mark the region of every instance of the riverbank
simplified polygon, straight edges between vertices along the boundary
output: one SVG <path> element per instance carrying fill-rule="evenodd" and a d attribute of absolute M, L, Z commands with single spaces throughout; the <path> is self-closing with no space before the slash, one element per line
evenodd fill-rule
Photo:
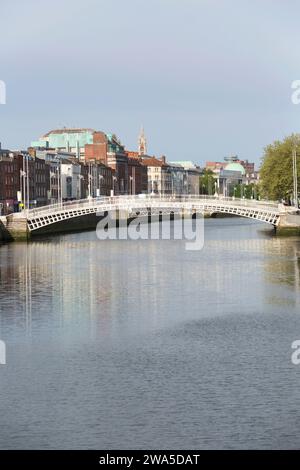
<path fill-rule="evenodd" d="M 5 216 L 0 216 L 0 243 L 2 242 L 13 241 L 13 240 L 7 229 L 7 220 Z"/>

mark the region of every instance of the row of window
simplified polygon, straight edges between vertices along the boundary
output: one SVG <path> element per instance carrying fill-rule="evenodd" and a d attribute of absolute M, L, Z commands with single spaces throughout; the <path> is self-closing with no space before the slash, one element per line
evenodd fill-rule
<path fill-rule="evenodd" d="M 18 169 L 18 165 L 16 164 L 9 163 L 7 164 L 1 165 L 1 167 L 0 169 L 3 170 L 4 173 L 13 173 L 17 171 Z"/>

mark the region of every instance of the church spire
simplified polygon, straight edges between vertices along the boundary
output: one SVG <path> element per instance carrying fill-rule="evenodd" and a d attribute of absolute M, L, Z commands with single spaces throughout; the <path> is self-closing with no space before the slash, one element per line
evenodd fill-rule
<path fill-rule="evenodd" d="M 138 140 L 138 151 L 139 155 L 146 155 L 147 153 L 147 143 L 145 135 L 143 126 L 142 125 Z"/>

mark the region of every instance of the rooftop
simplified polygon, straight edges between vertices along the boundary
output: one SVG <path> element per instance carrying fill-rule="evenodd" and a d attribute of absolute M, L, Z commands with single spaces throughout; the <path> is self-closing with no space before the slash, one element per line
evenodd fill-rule
<path fill-rule="evenodd" d="M 174 162 L 170 162 L 174 165 L 181 166 L 185 169 L 197 169 L 199 168 L 194 162 L 190 161 L 172 161 Z"/>
<path fill-rule="evenodd" d="M 168 165 L 161 160 L 160 160 L 155 157 L 150 157 L 148 158 L 143 158 L 142 161 L 143 165 L 147 166 L 160 167 L 167 167 Z"/>
<path fill-rule="evenodd" d="M 245 175 L 245 168 L 239 163 L 234 162 L 227 164 L 224 169 L 228 171 L 234 171 L 239 172 L 243 175 Z"/>
<path fill-rule="evenodd" d="M 91 132 L 91 133 L 95 132 L 95 130 L 90 128 L 61 128 L 63 129 L 58 129 L 52 130 L 42 136 L 45 137 L 46 137 L 52 134 L 62 134 L 66 133 L 70 134 L 75 133 L 82 133 Z"/>

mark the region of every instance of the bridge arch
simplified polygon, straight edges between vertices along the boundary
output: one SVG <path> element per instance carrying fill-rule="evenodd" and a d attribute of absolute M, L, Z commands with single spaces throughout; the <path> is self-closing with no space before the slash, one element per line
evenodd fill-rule
<path fill-rule="evenodd" d="M 88 215 L 116 211 L 123 211 L 127 213 L 129 217 L 135 215 L 137 210 L 145 215 L 149 213 L 156 215 L 160 212 L 165 213 L 173 212 L 177 214 L 184 214 L 196 212 L 201 213 L 220 213 L 229 214 L 254 219 L 275 226 L 279 225 L 280 215 L 278 204 L 271 202 L 229 198 L 222 198 L 193 196 L 161 197 L 153 197 L 149 195 L 144 195 L 140 196 L 120 196 L 81 200 L 47 206 L 27 211 L 26 215 L 29 232 L 33 232 L 60 222 Z"/>

